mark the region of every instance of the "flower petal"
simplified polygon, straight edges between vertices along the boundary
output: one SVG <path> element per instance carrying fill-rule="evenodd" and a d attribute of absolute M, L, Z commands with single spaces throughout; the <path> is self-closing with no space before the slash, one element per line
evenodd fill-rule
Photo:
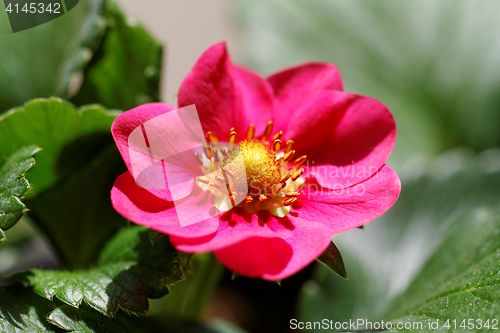
<path fill-rule="evenodd" d="M 308 178 L 301 189 L 301 193 L 300 200 L 294 205 L 292 214 L 298 214 L 302 219 L 321 222 L 327 226 L 332 231 L 332 235 L 338 234 L 361 226 L 373 220 L 381 215 L 393 205 L 399 196 L 401 189 L 401 183 L 397 174 L 385 164 L 380 170 L 367 180 L 349 188 L 343 188 L 333 189 L 321 187 L 313 178 Z"/>
<path fill-rule="evenodd" d="M 314 96 L 300 106 L 291 117 L 290 123 L 285 132 L 285 140 L 292 139 L 295 143 L 296 156 L 307 155 L 306 174 L 313 174 L 322 186 L 333 188 L 339 185 L 344 187 L 353 185 L 366 179 L 383 165 L 389 156 L 395 143 L 396 133 L 396 126 L 392 115 L 386 107 L 375 99 L 341 91 L 322 91 Z"/>
<path fill-rule="evenodd" d="M 155 122 L 162 122 L 154 119 L 162 119 L 168 113 L 177 109 L 176 107 L 162 103 L 151 103 L 142 105 L 119 115 L 115 120 L 112 126 L 112 134 L 122 157 L 128 169 L 141 186 L 154 189 L 155 195 L 167 200 L 172 200 L 172 196 L 164 177 L 160 158 L 153 156 L 151 152 L 168 147 L 173 147 L 177 150 L 182 150 L 184 146 L 191 148 L 201 146 L 203 138 L 195 137 L 191 131 L 180 131 L 174 135 L 165 135 L 157 133 L 157 127 L 163 127 Z M 192 189 L 192 184 L 186 181 L 197 175 L 195 168 L 197 165 L 192 152 L 189 156 L 188 152 L 182 151 L 165 160 L 163 168 L 168 168 L 170 181 L 174 180 L 176 184 L 184 182 L 184 186 L 178 185 L 175 193 L 176 197 L 185 197 Z M 171 114 L 177 121 L 184 124 L 185 120 L 177 114 Z M 193 125 L 187 124 L 182 128 L 187 128 Z M 145 183 L 152 183 L 150 188 Z M 156 157 L 156 165 L 152 165 Z M 164 127 L 163 131 L 168 131 Z"/>
<path fill-rule="evenodd" d="M 246 69 L 233 65 L 229 57 L 224 43 L 220 43 L 213 46 L 204 53 L 197 62 L 192 70 L 184 80 L 181 85 L 178 98 L 179 107 L 195 104 L 198 111 L 205 135 L 209 130 L 216 135 L 220 141 L 226 141 L 229 135 L 230 129 L 234 127 L 238 135 L 245 135 L 249 124 L 254 123 L 257 133 L 264 131 L 266 123 L 272 118 L 273 102 L 272 88 L 266 80 L 256 73 Z"/>
<path fill-rule="evenodd" d="M 295 110 L 319 92 L 325 90 L 343 90 L 343 85 L 341 76 L 338 70 L 333 64 L 316 62 L 311 62 L 281 71 L 270 76 L 268 80 L 272 86 L 276 100 L 275 107 L 275 126 L 276 132 L 287 128 L 290 120 Z"/>
<path fill-rule="evenodd" d="M 280 218 L 271 215 L 269 211 L 261 211 L 257 214 L 249 213 L 240 208 L 235 208 L 219 216 L 220 225 L 217 234 L 213 237 L 204 237 L 197 239 L 183 237 L 171 236 L 170 240 L 177 250 L 191 253 L 198 252 L 209 252 L 223 248 L 235 244 L 251 237 L 258 236 L 267 238 L 278 237 L 286 238 L 292 236 L 295 228 L 288 217 Z"/>
<path fill-rule="evenodd" d="M 294 226 L 293 235 L 288 238 L 273 238 L 253 237 L 228 247 L 214 251 L 215 256 L 229 269 L 239 274 L 249 277 L 259 277 L 266 280 L 280 280 L 288 277 L 296 273 L 314 261 L 317 257 L 323 253 L 331 241 L 331 231 L 323 224 L 311 221 L 307 221 L 293 216 L 291 219 Z"/>
<path fill-rule="evenodd" d="M 156 196 L 149 191 L 136 185 L 135 180 L 129 172 L 126 172 L 117 178 L 111 191 L 111 199 L 114 209 L 120 214 L 134 223 L 145 226 L 163 233 L 185 237 L 201 237 L 210 235 L 216 232 L 219 226 L 219 221 L 217 217 L 213 218 L 197 223 L 185 226 L 181 225 L 176 209 L 172 201 L 168 201 Z M 188 207 L 197 207 L 196 202 L 185 202 Z"/>

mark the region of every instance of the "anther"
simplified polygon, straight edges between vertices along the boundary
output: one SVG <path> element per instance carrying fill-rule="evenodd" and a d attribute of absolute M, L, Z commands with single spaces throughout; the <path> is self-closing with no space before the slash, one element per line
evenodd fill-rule
<path fill-rule="evenodd" d="M 213 152 L 214 161 L 217 163 L 219 163 L 220 159 L 218 154 L 218 150 L 214 149 Z"/>
<path fill-rule="evenodd" d="M 225 174 L 231 178 L 234 178 L 235 177 L 233 173 L 227 168 L 224 168 L 223 171 Z"/>
<path fill-rule="evenodd" d="M 280 131 L 274 135 L 273 140 L 273 141 L 276 140 L 280 139 L 283 133 L 284 132 Z"/>
<path fill-rule="evenodd" d="M 263 135 L 263 140 L 267 139 L 270 135 L 273 127 L 273 121 L 271 120 L 269 121 L 268 122 L 266 128 Z"/>
<path fill-rule="evenodd" d="M 248 128 L 246 136 L 246 139 L 250 141 L 251 140 L 254 138 L 255 131 L 255 127 L 252 123 Z"/>
<path fill-rule="evenodd" d="M 300 157 L 295 160 L 294 163 L 297 168 L 299 166 L 306 161 L 307 157 L 307 155 L 304 155 Z"/>
<path fill-rule="evenodd" d="M 286 193 L 285 196 L 288 197 L 297 197 L 301 194 L 300 193 L 295 191 L 293 191 Z"/>
<path fill-rule="evenodd" d="M 201 156 L 197 153 L 195 152 L 194 154 L 197 162 L 201 165 L 203 165 L 203 161 Z"/>
<path fill-rule="evenodd" d="M 253 202 L 253 197 L 249 196 L 246 196 L 243 200 L 243 207 L 246 208 L 247 208 L 250 203 Z"/>
<path fill-rule="evenodd" d="M 262 203 L 267 201 L 268 200 L 267 196 L 263 195 L 265 194 L 260 194 L 257 201 L 256 200 L 255 206 L 256 210 L 260 210 L 261 205 Z"/>
<path fill-rule="evenodd" d="M 288 140 L 286 143 L 285 151 L 284 149 L 285 154 L 291 151 L 293 146 L 294 142 L 293 140 Z"/>
<path fill-rule="evenodd" d="M 203 176 L 197 176 L 196 179 L 197 181 L 202 183 L 207 184 L 209 183 L 209 179 Z"/>
<path fill-rule="evenodd" d="M 228 142 L 230 143 L 234 143 L 236 140 L 236 133 L 234 130 L 230 132 L 229 138 Z"/>
<path fill-rule="evenodd" d="M 294 204 L 298 199 L 297 197 L 292 197 L 294 198 L 289 198 L 285 199 L 284 203 L 282 204 L 285 206 L 290 206 Z"/>
<path fill-rule="evenodd" d="M 217 177 L 216 175 L 215 180 L 221 183 L 225 183 L 225 181 L 222 177 L 218 176 Z"/>
<path fill-rule="evenodd" d="M 286 182 L 291 176 L 290 173 L 287 172 L 287 174 L 282 176 L 280 180 L 280 183 Z"/>
<path fill-rule="evenodd" d="M 225 157 L 227 157 L 228 156 L 226 150 L 224 149 L 220 149 L 220 153 Z"/>
<path fill-rule="evenodd" d="M 214 182 L 211 182 L 209 185 L 212 189 L 219 190 L 221 189 L 221 185 L 218 184 Z"/>
<path fill-rule="evenodd" d="M 277 139 L 275 141 L 274 139 L 273 146 L 273 151 L 276 152 L 280 150 L 281 148 L 281 140 Z"/>
<path fill-rule="evenodd" d="M 212 132 L 208 131 L 207 134 L 207 138 L 209 142 L 212 142 L 217 143 L 218 141 L 218 139 Z"/>
<path fill-rule="evenodd" d="M 212 155 L 212 152 L 210 147 L 206 146 L 203 147 L 203 148 L 205 155 L 208 158 L 206 159 L 211 159 Z"/>
<path fill-rule="evenodd" d="M 274 185 L 273 186 L 271 189 L 272 194 L 275 195 L 282 189 L 282 185 L 283 184 L 279 183 Z"/>
<path fill-rule="evenodd" d="M 298 171 L 294 172 L 292 176 L 291 177 L 292 181 L 294 181 L 298 179 L 304 172 L 305 171 L 304 168 L 299 169 Z"/>
<path fill-rule="evenodd" d="M 284 161 L 289 162 L 287 161 L 291 160 L 295 153 L 295 150 L 292 150 L 290 151 L 284 155 Z"/>

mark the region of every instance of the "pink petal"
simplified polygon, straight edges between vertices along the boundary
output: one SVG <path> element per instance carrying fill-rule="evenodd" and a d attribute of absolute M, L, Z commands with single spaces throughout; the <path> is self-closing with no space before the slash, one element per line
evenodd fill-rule
<path fill-rule="evenodd" d="M 338 234 L 363 225 L 373 220 L 381 215 L 393 205 L 399 196 L 401 189 L 401 184 L 398 175 L 388 166 L 384 165 L 381 169 L 370 178 L 363 182 L 349 188 L 342 188 L 334 189 L 324 188 L 309 177 L 301 189 L 301 193 L 299 201 L 294 205 L 292 214 L 297 214 L 301 218 L 307 220 L 320 222 L 326 225 L 332 232 L 332 234 Z"/>
<path fill-rule="evenodd" d="M 249 213 L 240 208 L 235 208 L 219 216 L 219 228 L 216 235 L 212 237 L 203 237 L 196 239 L 192 237 L 174 236 L 170 236 L 170 241 L 178 250 L 191 253 L 200 252 L 209 252 L 235 244 L 251 237 L 258 236 L 267 238 L 271 237 L 282 237 L 284 238 L 292 236 L 295 228 L 289 217 L 281 218 L 274 217 L 269 211 L 261 211 L 257 214 Z"/>
<path fill-rule="evenodd" d="M 275 126 L 276 132 L 287 128 L 290 120 L 296 110 L 303 104 L 319 92 L 325 90 L 343 90 L 343 85 L 341 76 L 337 68 L 332 64 L 327 63 L 311 62 L 291 68 L 285 70 L 274 74 L 268 78 L 269 83 L 272 85 L 276 99 L 275 110 Z"/>
<path fill-rule="evenodd" d="M 386 107 L 375 99 L 341 91 L 323 91 L 312 96 L 309 100 L 298 107 L 291 117 L 290 123 L 285 132 L 285 140 L 292 139 L 295 143 L 296 156 L 307 155 L 306 174 L 313 174 L 322 186 L 333 188 L 335 186 L 351 186 L 366 179 L 383 165 L 389 156 L 394 146 L 396 135 L 396 126 L 392 115 Z"/>
<path fill-rule="evenodd" d="M 224 43 L 220 43 L 213 46 L 204 53 L 197 62 L 192 70 L 184 80 L 179 91 L 178 102 L 180 107 L 195 104 L 197 108 L 205 135 L 209 130 L 216 135 L 221 142 L 227 140 L 231 127 L 234 127 L 240 139 L 244 136 L 250 123 L 254 123 L 257 133 L 264 131 L 266 122 L 272 118 L 273 100 L 272 89 L 268 82 L 258 74 L 246 69 L 233 65 L 229 57 Z"/>
<path fill-rule="evenodd" d="M 145 226 L 163 233 L 185 237 L 201 237 L 210 235 L 216 232 L 219 226 L 219 221 L 217 217 L 212 218 L 198 223 L 186 226 L 181 226 L 174 203 L 158 197 L 149 191 L 136 185 L 135 180 L 128 171 L 117 178 L 111 192 L 111 199 L 114 209 L 120 214 L 134 223 Z M 186 206 L 194 208 L 197 207 L 197 200 L 186 202 Z M 196 208 L 192 213 L 196 215 Z"/>
<path fill-rule="evenodd" d="M 187 196 L 192 191 L 192 182 L 195 176 L 202 174 L 194 157 L 194 149 L 200 150 L 205 141 L 196 111 L 192 109 L 195 120 L 186 115 L 188 111 L 183 111 L 182 115 L 178 112 L 172 112 L 178 108 L 162 103 L 151 103 L 142 105 L 129 111 L 123 113 L 117 117 L 112 126 L 112 133 L 118 148 L 129 170 L 139 185 L 152 191 L 163 199 L 172 200 L 172 193 L 176 199 Z M 175 193 L 170 192 L 168 182 L 176 185 Z"/>
<path fill-rule="evenodd" d="M 266 280 L 280 280 L 288 277 L 296 273 L 314 261 L 327 247 L 331 241 L 332 232 L 326 226 L 320 223 L 312 221 L 307 221 L 293 216 L 291 220 L 294 226 L 293 235 L 287 239 L 277 237 L 273 238 L 255 237 L 249 238 L 236 244 L 214 251 L 215 256 L 229 269 L 241 275 L 249 277 L 259 277 Z"/>

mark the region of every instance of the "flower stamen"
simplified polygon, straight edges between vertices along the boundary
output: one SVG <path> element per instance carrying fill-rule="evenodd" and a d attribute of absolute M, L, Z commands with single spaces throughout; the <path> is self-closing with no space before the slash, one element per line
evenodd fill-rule
<path fill-rule="evenodd" d="M 289 151 L 289 152 L 285 154 L 283 158 L 285 162 L 289 162 L 287 161 L 291 160 L 295 153 L 295 150 L 293 150 Z"/>
<path fill-rule="evenodd" d="M 255 127 L 252 123 L 248 128 L 246 136 L 246 139 L 249 141 L 253 139 L 255 134 Z"/>
<path fill-rule="evenodd" d="M 273 126 L 273 122 L 271 119 L 267 124 L 263 135 L 261 139 L 263 141 L 267 140 L 267 139 L 270 135 L 272 131 Z"/>
<path fill-rule="evenodd" d="M 229 135 L 229 137 L 228 142 L 231 143 L 235 143 L 236 139 L 236 132 L 233 130 L 232 130 Z"/>
<path fill-rule="evenodd" d="M 237 134 L 234 128 L 231 128 L 228 139 L 229 145 L 225 146 L 219 142 L 216 136 L 211 131 L 207 132 L 207 141 L 209 145 L 205 146 L 203 150 L 205 156 L 195 153 L 195 158 L 205 175 L 197 177 L 198 185 L 204 190 L 209 192 L 215 197 L 214 201 L 217 211 L 227 211 L 234 207 L 244 208 L 247 212 L 256 213 L 261 210 L 269 210 L 273 215 L 282 217 L 287 215 L 291 210 L 290 206 L 297 201 L 300 194 L 298 190 L 304 181 L 301 177 L 305 171 L 301 166 L 307 159 L 306 154 L 293 160 L 295 153 L 293 149 L 294 141 L 289 139 L 285 144 L 281 139 L 284 133 L 280 131 L 272 135 L 273 121 L 269 121 L 261 137 L 255 137 L 255 126 L 252 124 L 248 127 L 245 138 L 238 141 Z M 213 174 L 218 168 L 222 172 L 217 175 Z M 217 150 L 213 147 L 217 143 Z"/>
<path fill-rule="evenodd" d="M 273 150 L 274 152 L 278 152 L 281 148 L 281 140 L 277 139 L 275 139 L 273 143 Z"/>
<path fill-rule="evenodd" d="M 217 143 L 218 142 L 218 138 L 211 132 L 209 130 L 207 133 L 207 138 L 209 142 Z"/>

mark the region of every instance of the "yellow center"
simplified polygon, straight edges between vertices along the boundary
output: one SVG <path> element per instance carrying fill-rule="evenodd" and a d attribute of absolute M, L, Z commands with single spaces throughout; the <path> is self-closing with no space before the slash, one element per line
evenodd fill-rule
<path fill-rule="evenodd" d="M 287 215 L 290 211 L 290 207 L 297 201 L 299 194 L 298 190 L 305 180 L 300 177 L 305 170 L 300 166 L 307 160 L 305 155 L 295 159 L 291 160 L 295 153 L 292 140 L 287 141 L 283 146 L 280 139 L 282 135 L 281 131 L 273 136 L 271 144 L 268 140 L 272 131 L 273 122 L 269 121 L 263 135 L 258 138 L 254 137 L 255 128 L 251 124 L 247 132 L 246 139 L 236 142 L 237 133 L 232 128 L 230 132 L 227 148 L 219 144 L 217 139 L 213 133 L 208 132 L 207 137 L 210 145 L 204 148 L 204 155 L 194 154 L 205 176 L 197 177 L 198 184 L 202 189 L 211 192 L 211 201 L 219 211 L 227 211 L 234 207 L 242 208 L 249 212 L 256 213 L 261 210 L 269 210 L 273 215 L 282 217 Z M 222 170 L 215 177 L 214 172 L 218 169 Z"/>
<path fill-rule="evenodd" d="M 248 195 L 258 198 L 261 193 L 269 197 L 272 193 L 272 188 L 275 184 L 279 184 L 282 175 L 281 171 L 281 167 L 276 158 L 276 153 L 271 150 L 268 146 L 262 142 L 254 140 L 245 140 L 238 143 L 239 151 L 235 150 L 230 152 L 227 158 L 223 159 L 223 166 L 226 161 L 233 161 L 237 162 L 226 166 L 226 168 L 235 175 L 234 179 L 235 187 L 239 188 L 246 183 L 248 187 Z M 236 168 L 231 168 L 231 165 L 244 165 L 245 169 L 244 175 L 242 171 Z"/>

